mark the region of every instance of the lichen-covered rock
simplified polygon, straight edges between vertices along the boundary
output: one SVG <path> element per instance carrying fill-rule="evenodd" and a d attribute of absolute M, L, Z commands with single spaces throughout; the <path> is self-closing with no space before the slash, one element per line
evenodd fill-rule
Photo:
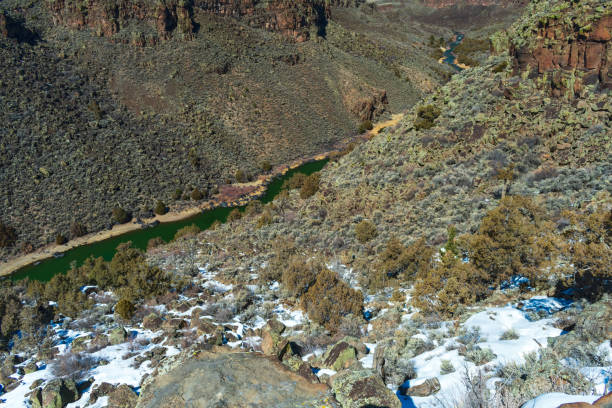
<path fill-rule="evenodd" d="M 152 330 L 154 331 L 159 329 L 163 323 L 163 319 L 161 317 L 154 313 L 150 313 L 150 314 L 144 317 L 143 320 L 143 326 L 145 329 Z"/>
<path fill-rule="evenodd" d="M 362 408 L 366 406 L 371 406 L 393 408 L 401 408 L 401 403 L 395 394 L 387 388 L 381 378 L 375 373 L 369 370 L 351 371 L 347 370 L 339 373 L 333 377 L 332 389 L 336 398 L 343 408 Z"/>
<path fill-rule="evenodd" d="M 24 368 L 24 372 L 25 374 L 29 374 L 34 372 L 38 370 L 38 367 L 34 361 L 31 361 L 25 365 Z"/>
<path fill-rule="evenodd" d="M 407 388 L 401 388 L 401 393 L 404 395 L 420 397 L 426 397 L 432 395 L 436 393 L 440 390 L 441 386 L 439 381 L 436 377 L 426 380 L 422 383 L 418 385 Z"/>
<path fill-rule="evenodd" d="M 323 384 L 315 384 L 290 370 L 276 359 L 253 353 L 222 352 L 218 350 L 214 352 L 201 351 L 195 358 L 190 354 L 167 363 L 158 370 L 160 374 L 145 381 L 137 406 L 139 408 L 173 408 L 187 406 L 195 406 L 203 408 L 224 407 L 242 407 L 251 406 L 262 407 L 291 408 L 305 406 L 335 406 L 324 401 L 329 395 L 327 386 Z"/>
<path fill-rule="evenodd" d="M 132 388 L 125 384 L 122 384 L 118 386 L 109 394 L 108 405 L 109 408 L 131 408 L 135 407 L 138 399 L 138 395 L 137 395 Z"/>
<path fill-rule="evenodd" d="M 120 326 L 115 328 L 110 332 L 109 337 L 110 344 L 115 345 L 120 344 L 126 341 L 128 336 L 128 335 L 124 328 Z"/>
<path fill-rule="evenodd" d="M 38 388 L 31 394 L 30 399 L 33 408 L 63 408 L 68 404 L 75 401 L 79 398 L 79 394 L 75 382 L 69 379 L 61 379 L 57 378 L 48 382 L 42 389 Z"/>
<path fill-rule="evenodd" d="M 87 347 L 86 343 L 90 340 L 91 340 L 91 335 L 88 335 L 84 336 L 78 337 L 72 341 L 71 346 L 71 350 L 74 352 L 80 352 L 85 351 Z"/>
<path fill-rule="evenodd" d="M 323 356 L 322 361 L 322 365 L 327 368 L 337 371 L 348 367 L 356 362 L 356 349 L 344 341 L 342 341 L 330 347 Z"/>
<path fill-rule="evenodd" d="M 285 330 L 285 325 L 275 319 L 271 319 L 264 327 L 262 331 L 262 341 L 261 346 L 263 354 L 272 355 L 277 355 L 279 351 L 280 346 L 282 346 L 283 341 L 282 334 Z"/>

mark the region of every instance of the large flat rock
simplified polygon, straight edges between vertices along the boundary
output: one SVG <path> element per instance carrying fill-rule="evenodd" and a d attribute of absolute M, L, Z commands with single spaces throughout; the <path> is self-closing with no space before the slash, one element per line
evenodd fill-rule
<path fill-rule="evenodd" d="M 138 402 L 137 408 L 167 408 L 188 407 L 199 408 L 228 407 L 237 408 L 258 406 L 263 407 L 289 408 L 300 407 L 319 407 L 325 404 L 329 388 L 323 384 L 313 384 L 302 377 L 290 371 L 277 361 L 255 353 L 215 353 L 203 352 L 196 356 L 181 362 L 169 371 L 154 378 L 145 385 Z"/>

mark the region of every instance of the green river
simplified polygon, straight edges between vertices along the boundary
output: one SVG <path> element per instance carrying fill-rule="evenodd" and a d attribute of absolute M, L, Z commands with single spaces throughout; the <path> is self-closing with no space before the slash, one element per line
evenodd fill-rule
<path fill-rule="evenodd" d="M 62 258 L 50 258 L 34 264 L 21 268 L 9 277 L 14 280 L 28 278 L 43 281 L 48 281 L 57 273 L 68 271 L 74 261 L 79 266 L 89 257 L 103 257 L 106 261 L 111 260 L 115 253 L 116 247 L 121 243 L 131 241 L 133 247 L 145 250 L 149 239 L 160 236 L 166 242 L 170 241 L 178 230 L 188 225 L 194 224 L 203 230 L 207 229 L 216 221 L 225 222 L 228 215 L 234 208 L 238 208 L 242 211 L 246 207 L 220 207 L 204 211 L 198 215 L 175 222 L 161 223 L 154 227 L 140 229 L 101 241 L 86 245 L 80 246 L 65 252 Z M 284 175 L 275 178 L 268 184 L 265 194 L 257 200 L 267 203 L 273 200 L 281 190 L 284 182 L 296 173 L 302 173 L 308 175 L 321 170 L 329 160 L 327 159 L 309 162 L 289 171 Z"/>

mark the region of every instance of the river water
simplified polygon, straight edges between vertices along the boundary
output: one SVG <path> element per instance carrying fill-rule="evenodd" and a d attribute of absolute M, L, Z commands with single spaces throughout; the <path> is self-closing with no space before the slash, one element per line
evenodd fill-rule
<path fill-rule="evenodd" d="M 464 38 L 464 33 L 455 32 L 455 40 L 450 43 L 447 49 L 443 54 L 443 61 L 451 66 L 458 71 L 462 71 L 464 69 L 456 65 L 456 57 L 453 52 L 457 46 L 461 43 Z"/>
<path fill-rule="evenodd" d="M 154 227 L 141 229 L 133 231 L 101 241 L 77 247 L 65 252 L 62 258 L 50 258 L 22 268 L 10 275 L 10 279 L 17 280 L 27 278 L 43 281 L 49 281 L 55 274 L 68 271 L 73 263 L 80 265 L 89 257 L 102 257 L 108 261 L 112 259 L 119 244 L 130 241 L 132 242 L 132 246 L 144 250 L 149 240 L 155 237 L 160 237 L 166 242 L 170 241 L 178 230 L 188 225 L 195 224 L 202 230 L 209 228 L 215 221 L 225 222 L 229 213 L 235 208 L 243 211 L 245 206 L 240 207 L 220 207 L 204 211 L 197 215 L 180 221 L 161 223 Z M 271 201 L 280 193 L 284 182 L 297 173 L 309 175 L 322 169 L 328 161 L 327 159 L 307 163 L 288 171 L 285 175 L 277 177 L 268 184 L 265 194 L 257 200 L 265 204 Z"/>

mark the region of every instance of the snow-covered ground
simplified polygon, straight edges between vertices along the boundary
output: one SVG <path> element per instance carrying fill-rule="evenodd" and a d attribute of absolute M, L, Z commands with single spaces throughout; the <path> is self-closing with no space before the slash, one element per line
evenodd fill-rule
<path fill-rule="evenodd" d="M 464 330 L 479 330 L 481 339 L 477 345 L 482 349 L 489 349 L 495 354 L 495 358 L 485 364 L 477 366 L 459 354 L 457 338 L 446 339 L 438 347 L 412 358 L 418 378 L 404 382 L 403 387 L 413 387 L 422 383 L 431 378 L 437 377 L 441 387 L 440 391 L 428 397 L 410 397 L 397 394 L 404 408 L 413 407 L 434 408 L 454 406 L 465 391 L 463 380 L 466 371 L 473 374 L 481 370 L 486 373 L 493 373 L 497 367 L 513 362 L 522 363 L 526 353 L 535 352 L 547 346 L 547 338 L 563 335 L 561 330 L 553 326 L 554 318 L 530 320 L 530 311 L 545 311 L 549 316 L 567 307 L 568 303 L 560 299 L 541 297 L 535 297 L 520 304 L 521 310 L 515 305 L 489 308 L 473 315 L 461 325 Z M 565 396 L 558 394 L 548 394 L 526 404 L 525 408 L 555 408 L 561 404 L 556 402 L 593 401 L 603 394 L 606 383 L 609 379 L 608 368 L 594 367 L 589 377 L 596 383 L 596 390 L 600 396 Z M 444 359 L 450 362 L 456 371 L 446 374 L 441 374 L 441 366 Z M 492 378 L 486 384 L 494 395 L 497 378 Z M 515 338 L 501 340 L 502 335 L 510 330 Z M 369 356 L 361 360 L 364 367 L 369 367 L 371 363 Z M 609 342 L 600 347 L 610 349 Z M 608 351 L 612 357 L 612 350 Z M 372 349 L 372 345 L 367 346 Z"/>

